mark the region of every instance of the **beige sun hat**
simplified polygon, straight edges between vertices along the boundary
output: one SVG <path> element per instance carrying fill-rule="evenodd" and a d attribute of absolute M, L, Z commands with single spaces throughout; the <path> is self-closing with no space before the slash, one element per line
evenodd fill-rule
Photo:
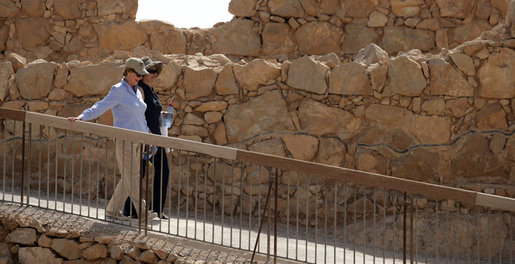
<path fill-rule="evenodd" d="M 152 59 L 148 57 L 143 57 L 142 60 L 145 66 L 146 71 L 147 70 L 154 66 L 155 66 L 157 70 L 157 74 L 159 75 L 161 73 L 162 69 L 162 62 L 160 61 L 152 61 Z"/>
<path fill-rule="evenodd" d="M 125 63 L 125 68 L 131 69 L 135 71 L 137 73 L 141 75 L 146 75 L 150 73 L 145 69 L 145 65 L 143 61 L 141 59 L 133 57 L 132 57 L 128 59 L 127 59 Z"/>

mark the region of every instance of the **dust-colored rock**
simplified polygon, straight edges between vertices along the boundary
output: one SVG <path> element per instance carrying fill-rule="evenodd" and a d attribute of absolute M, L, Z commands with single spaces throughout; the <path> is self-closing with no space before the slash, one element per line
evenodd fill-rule
<path fill-rule="evenodd" d="M 508 125 L 506 121 L 506 114 L 502 108 L 497 104 L 491 104 L 478 112 L 476 116 L 476 121 L 478 129 L 483 130 L 497 129 L 504 130 L 508 130 Z"/>
<path fill-rule="evenodd" d="M 0 17 L 14 17 L 19 14 L 21 9 L 17 7 L 16 3 L 13 1 L 2 1 L 0 4 Z"/>
<path fill-rule="evenodd" d="M 306 56 L 300 58 L 293 61 L 289 67 L 288 71 L 288 75 L 287 84 L 292 87 L 314 93 L 319 94 L 324 94 L 327 89 L 326 75 L 329 70 L 329 67 Z"/>
<path fill-rule="evenodd" d="M 443 115 L 445 110 L 445 101 L 441 98 L 435 98 L 437 99 L 432 99 L 424 101 L 421 106 L 422 111 L 424 111 L 430 115 Z"/>
<path fill-rule="evenodd" d="M 46 45 L 50 37 L 50 26 L 48 20 L 41 17 L 25 17 L 23 18 L 19 18 L 15 20 L 16 33 L 16 37 L 20 42 L 23 47 L 27 49 L 34 49 L 39 46 Z"/>
<path fill-rule="evenodd" d="M 229 55 L 252 56 L 258 56 L 261 48 L 260 38 L 257 33 L 253 29 L 254 24 L 252 20 L 236 19 L 224 24 L 216 27 L 209 31 L 207 38 L 213 50 L 213 53 L 220 53 Z"/>
<path fill-rule="evenodd" d="M 217 111 L 221 111 L 227 108 L 228 104 L 227 102 L 223 101 L 213 101 L 204 103 L 195 108 L 195 111 L 202 112 Z"/>
<path fill-rule="evenodd" d="M 25 247 L 19 249 L 18 255 L 20 264 L 32 264 L 36 263 L 41 264 L 59 264 L 63 263 L 63 258 L 58 258 L 52 253 L 50 249 L 46 248 L 36 247 Z"/>
<path fill-rule="evenodd" d="M 106 245 L 98 243 L 97 243 L 83 250 L 81 255 L 84 259 L 91 260 L 100 259 L 104 259 L 106 258 L 108 254 L 108 250 L 106 246 Z"/>
<path fill-rule="evenodd" d="M 459 69 L 467 75 L 472 76 L 476 75 L 475 74 L 475 65 L 474 67 L 473 59 L 468 55 L 460 53 L 451 53 L 450 56 L 455 64 L 457 65 Z"/>
<path fill-rule="evenodd" d="M 375 0 L 344 0 L 340 2 L 345 6 L 346 15 L 353 18 L 367 18 L 370 12 L 376 8 L 379 4 L 379 1 Z"/>
<path fill-rule="evenodd" d="M 9 92 L 10 84 L 9 86 L 10 81 L 9 81 L 11 77 L 14 73 L 11 62 L 9 61 L 3 61 L 5 62 L 0 62 L 0 101 L 4 101 L 4 100 L 9 93 Z"/>
<path fill-rule="evenodd" d="M 57 64 L 49 62 L 42 60 L 38 60 L 31 63 L 25 68 L 20 69 L 16 72 L 15 76 L 15 80 L 19 91 L 21 96 L 26 99 L 34 99 L 43 98 L 47 96 L 51 89 L 53 80 L 54 72 L 57 68 Z"/>
<path fill-rule="evenodd" d="M 328 92 L 332 94 L 349 95 L 368 95 L 372 94 L 370 82 L 363 66 L 355 62 L 345 64 L 341 64 L 331 71 L 328 78 L 329 80 L 329 88 Z"/>
<path fill-rule="evenodd" d="M 263 29 L 262 38 L 263 42 L 262 49 L 263 54 L 268 56 L 290 56 L 294 52 L 296 45 L 295 45 L 293 33 L 288 25 L 284 23 L 266 23 Z"/>
<path fill-rule="evenodd" d="M 415 16 L 419 14 L 421 9 L 421 6 L 425 4 L 423 0 L 391 0 L 390 3 L 392 10 L 392 12 L 395 16 L 400 17 L 410 17 Z"/>
<path fill-rule="evenodd" d="M 384 89 L 384 94 L 388 95 L 392 95 L 396 94 L 410 96 L 419 96 L 426 87 L 426 80 L 422 72 L 421 65 L 409 57 L 404 55 L 391 60 L 388 66 L 388 75 L 390 80 Z"/>
<path fill-rule="evenodd" d="M 231 0 L 229 4 L 229 9 L 228 9 L 230 13 L 238 17 L 251 17 L 256 15 L 255 4 L 256 4 L 256 0 Z"/>
<path fill-rule="evenodd" d="M 443 17 L 449 17 L 464 18 L 470 13 L 470 9 L 473 7 L 474 3 L 470 1 L 466 0 L 436 0 L 436 4 L 438 5 L 440 11 L 440 15 Z"/>
<path fill-rule="evenodd" d="M 135 19 L 137 9 L 137 1 L 115 0 L 97 0 L 97 4 L 98 14 L 101 16 L 108 16 L 114 14 L 127 14 L 130 18 Z"/>
<path fill-rule="evenodd" d="M 152 50 L 156 50 L 166 54 L 186 54 L 186 48 L 187 42 L 182 30 L 171 27 L 170 29 L 163 32 L 156 33 L 151 35 L 150 39 L 152 47 Z"/>
<path fill-rule="evenodd" d="M 481 87 L 479 92 L 480 96 L 492 98 L 511 98 L 515 97 L 515 79 L 511 77 L 515 76 L 515 51 L 503 48 L 499 53 L 496 53 L 489 57 L 487 62 L 479 69 L 478 75 Z"/>
<path fill-rule="evenodd" d="M 104 48 L 112 51 L 121 49 L 122 50 L 131 50 L 138 46 L 142 45 L 147 40 L 147 36 L 145 32 L 142 27 L 133 21 L 127 21 L 122 23 L 118 23 L 112 22 L 96 24 L 94 26 L 95 31 L 98 33 L 98 42 L 99 48 Z"/>
<path fill-rule="evenodd" d="M 318 139 L 314 137 L 306 135 L 286 135 L 282 137 L 287 149 L 292 155 L 294 159 L 304 160 L 309 161 L 313 158 L 316 153 L 318 149 Z"/>
<path fill-rule="evenodd" d="M 6 240 L 6 242 L 12 243 L 16 243 L 30 246 L 35 244 L 35 243 L 37 239 L 36 234 L 36 230 L 32 228 L 17 228 L 17 229 L 7 235 Z"/>
<path fill-rule="evenodd" d="M 376 11 L 373 11 L 370 15 L 367 24 L 368 27 L 376 28 L 374 27 L 384 27 L 386 24 L 388 20 L 388 17 L 384 14 L 380 12 Z"/>
<path fill-rule="evenodd" d="M 350 23 L 345 26 L 345 38 L 342 44 L 341 50 L 345 53 L 357 53 L 359 50 L 372 43 L 378 43 L 379 36 L 376 31 L 372 28 L 367 27 L 367 25 L 363 23 Z"/>
<path fill-rule="evenodd" d="M 304 10 L 302 6 L 299 1 L 300 0 L 270 0 L 268 3 L 268 7 L 270 10 L 271 14 L 283 17 L 304 17 Z"/>
<path fill-rule="evenodd" d="M 397 27 L 385 27 L 384 30 L 383 43 L 382 47 L 390 54 L 395 53 L 402 51 L 407 51 L 413 49 L 418 49 L 423 51 L 427 51 L 432 50 L 435 46 L 435 33 L 431 31 L 417 29 Z"/>
<path fill-rule="evenodd" d="M 344 137 L 346 137 L 356 131 L 360 124 L 360 121 L 348 112 L 340 109 L 327 106 L 312 100 L 305 99 L 300 103 L 299 110 L 299 117 L 301 129 L 313 135 L 338 135 Z"/>
<path fill-rule="evenodd" d="M 73 260 L 78 259 L 81 257 L 81 251 L 80 244 L 79 244 L 73 240 L 57 238 L 52 240 L 52 249 L 54 250 L 60 255 L 64 257 L 69 260 Z"/>
<path fill-rule="evenodd" d="M 120 81 L 122 77 L 123 67 L 118 63 L 104 63 L 93 65 L 87 65 L 70 69 L 69 82 L 62 88 L 78 97 L 86 96 L 107 94 L 112 86 Z M 103 76 L 103 78 L 98 78 L 98 76 Z"/>
<path fill-rule="evenodd" d="M 468 81 L 463 78 L 457 70 L 444 60 L 439 58 L 429 60 L 429 67 L 431 75 L 430 77 L 431 81 L 430 80 L 429 90 L 432 95 L 438 95 L 463 96 L 472 96 L 474 93 L 474 88 Z"/>
<path fill-rule="evenodd" d="M 340 49 L 341 41 L 343 34 L 342 30 L 332 24 L 325 22 L 311 22 L 300 26 L 295 32 L 295 39 L 299 49 L 300 54 L 305 55 L 303 54 L 311 55 L 324 54 L 332 52 L 339 53 Z"/>
<path fill-rule="evenodd" d="M 54 6 L 53 4 L 54 11 L 56 14 L 64 19 L 76 19 L 81 17 L 80 2 L 81 1 L 75 0 L 54 0 Z"/>
<path fill-rule="evenodd" d="M 274 62 L 261 59 L 256 59 L 244 65 L 234 65 L 233 68 L 234 75 L 240 86 L 250 91 L 255 91 L 260 86 L 270 84 L 276 81 L 274 80 L 281 75 L 281 68 L 279 64 Z"/>
<path fill-rule="evenodd" d="M 239 94 L 239 88 L 236 84 L 236 82 L 233 71 L 233 65 L 230 64 L 226 64 L 222 69 L 218 75 L 218 77 L 215 84 L 216 92 L 221 95 Z"/>
<path fill-rule="evenodd" d="M 201 67 L 200 68 L 186 67 L 184 74 L 184 85 L 186 93 L 186 98 L 190 100 L 209 95 L 213 90 L 214 85 L 217 77 L 217 73 L 211 68 Z"/>

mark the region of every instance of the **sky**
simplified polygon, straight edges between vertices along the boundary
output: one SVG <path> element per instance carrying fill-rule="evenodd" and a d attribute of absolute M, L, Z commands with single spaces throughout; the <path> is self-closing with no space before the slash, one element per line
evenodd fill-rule
<path fill-rule="evenodd" d="M 215 24 L 219 22 L 226 22 L 231 20 L 233 15 L 229 13 L 228 8 L 230 0 L 138 0 L 138 8 L 136 16 L 136 21 L 145 20 L 160 20 L 173 25 L 178 28 L 190 28 L 194 27 L 205 28 L 210 28 Z"/>

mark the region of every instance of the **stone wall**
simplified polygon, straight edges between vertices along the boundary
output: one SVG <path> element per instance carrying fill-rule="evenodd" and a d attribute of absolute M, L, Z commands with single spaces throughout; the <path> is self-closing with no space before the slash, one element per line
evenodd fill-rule
<path fill-rule="evenodd" d="M 390 54 L 416 49 L 436 53 L 443 48 L 453 48 L 466 41 L 471 40 L 503 21 L 508 8 L 509 0 L 324 0 L 232 0 L 228 8 L 234 16 L 232 21 L 218 24 L 208 29 L 178 29 L 171 25 L 157 21 L 134 22 L 138 0 L 7 0 L 2 2 L 0 14 L 0 52 L 6 55 L 14 53 L 31 61 L 38 59 L 61 62 L 76 59 L 98 61 L 118 50 L 130 51 L 139 46 L 166 54 L 194 54 L 199 52 L 207 55 L 220 53 L 237 57 L 260 57 L 277 58 L 281 61 L 306 55 L 319 55 L 334 53 L 348 59 L 367 44 L 376 43 Z"/>

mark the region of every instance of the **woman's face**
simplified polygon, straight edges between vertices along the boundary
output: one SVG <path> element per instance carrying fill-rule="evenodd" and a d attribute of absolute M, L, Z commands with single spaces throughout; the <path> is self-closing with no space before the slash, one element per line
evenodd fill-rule
<path fill-rule="evenodd" d="M 129 69 L 126 76 L 126 80 L 129 85 L 133 87 L 137 85 L 139 81 L 139 80 L 143 79 L 141 78 L 143 77 L 134 71 L 135 70 Z"/>
<path fill-rule="evenodd" d="M 154 82 L 158 75 L 157 72 L 157 68 L 155 66 L 148 69 L 146 70 L 150 73 L 147 75 L 143 76 L 143 79 L 142 79 L 144 83 L 150 86 L 152 86 L 153 82 Z"/>

